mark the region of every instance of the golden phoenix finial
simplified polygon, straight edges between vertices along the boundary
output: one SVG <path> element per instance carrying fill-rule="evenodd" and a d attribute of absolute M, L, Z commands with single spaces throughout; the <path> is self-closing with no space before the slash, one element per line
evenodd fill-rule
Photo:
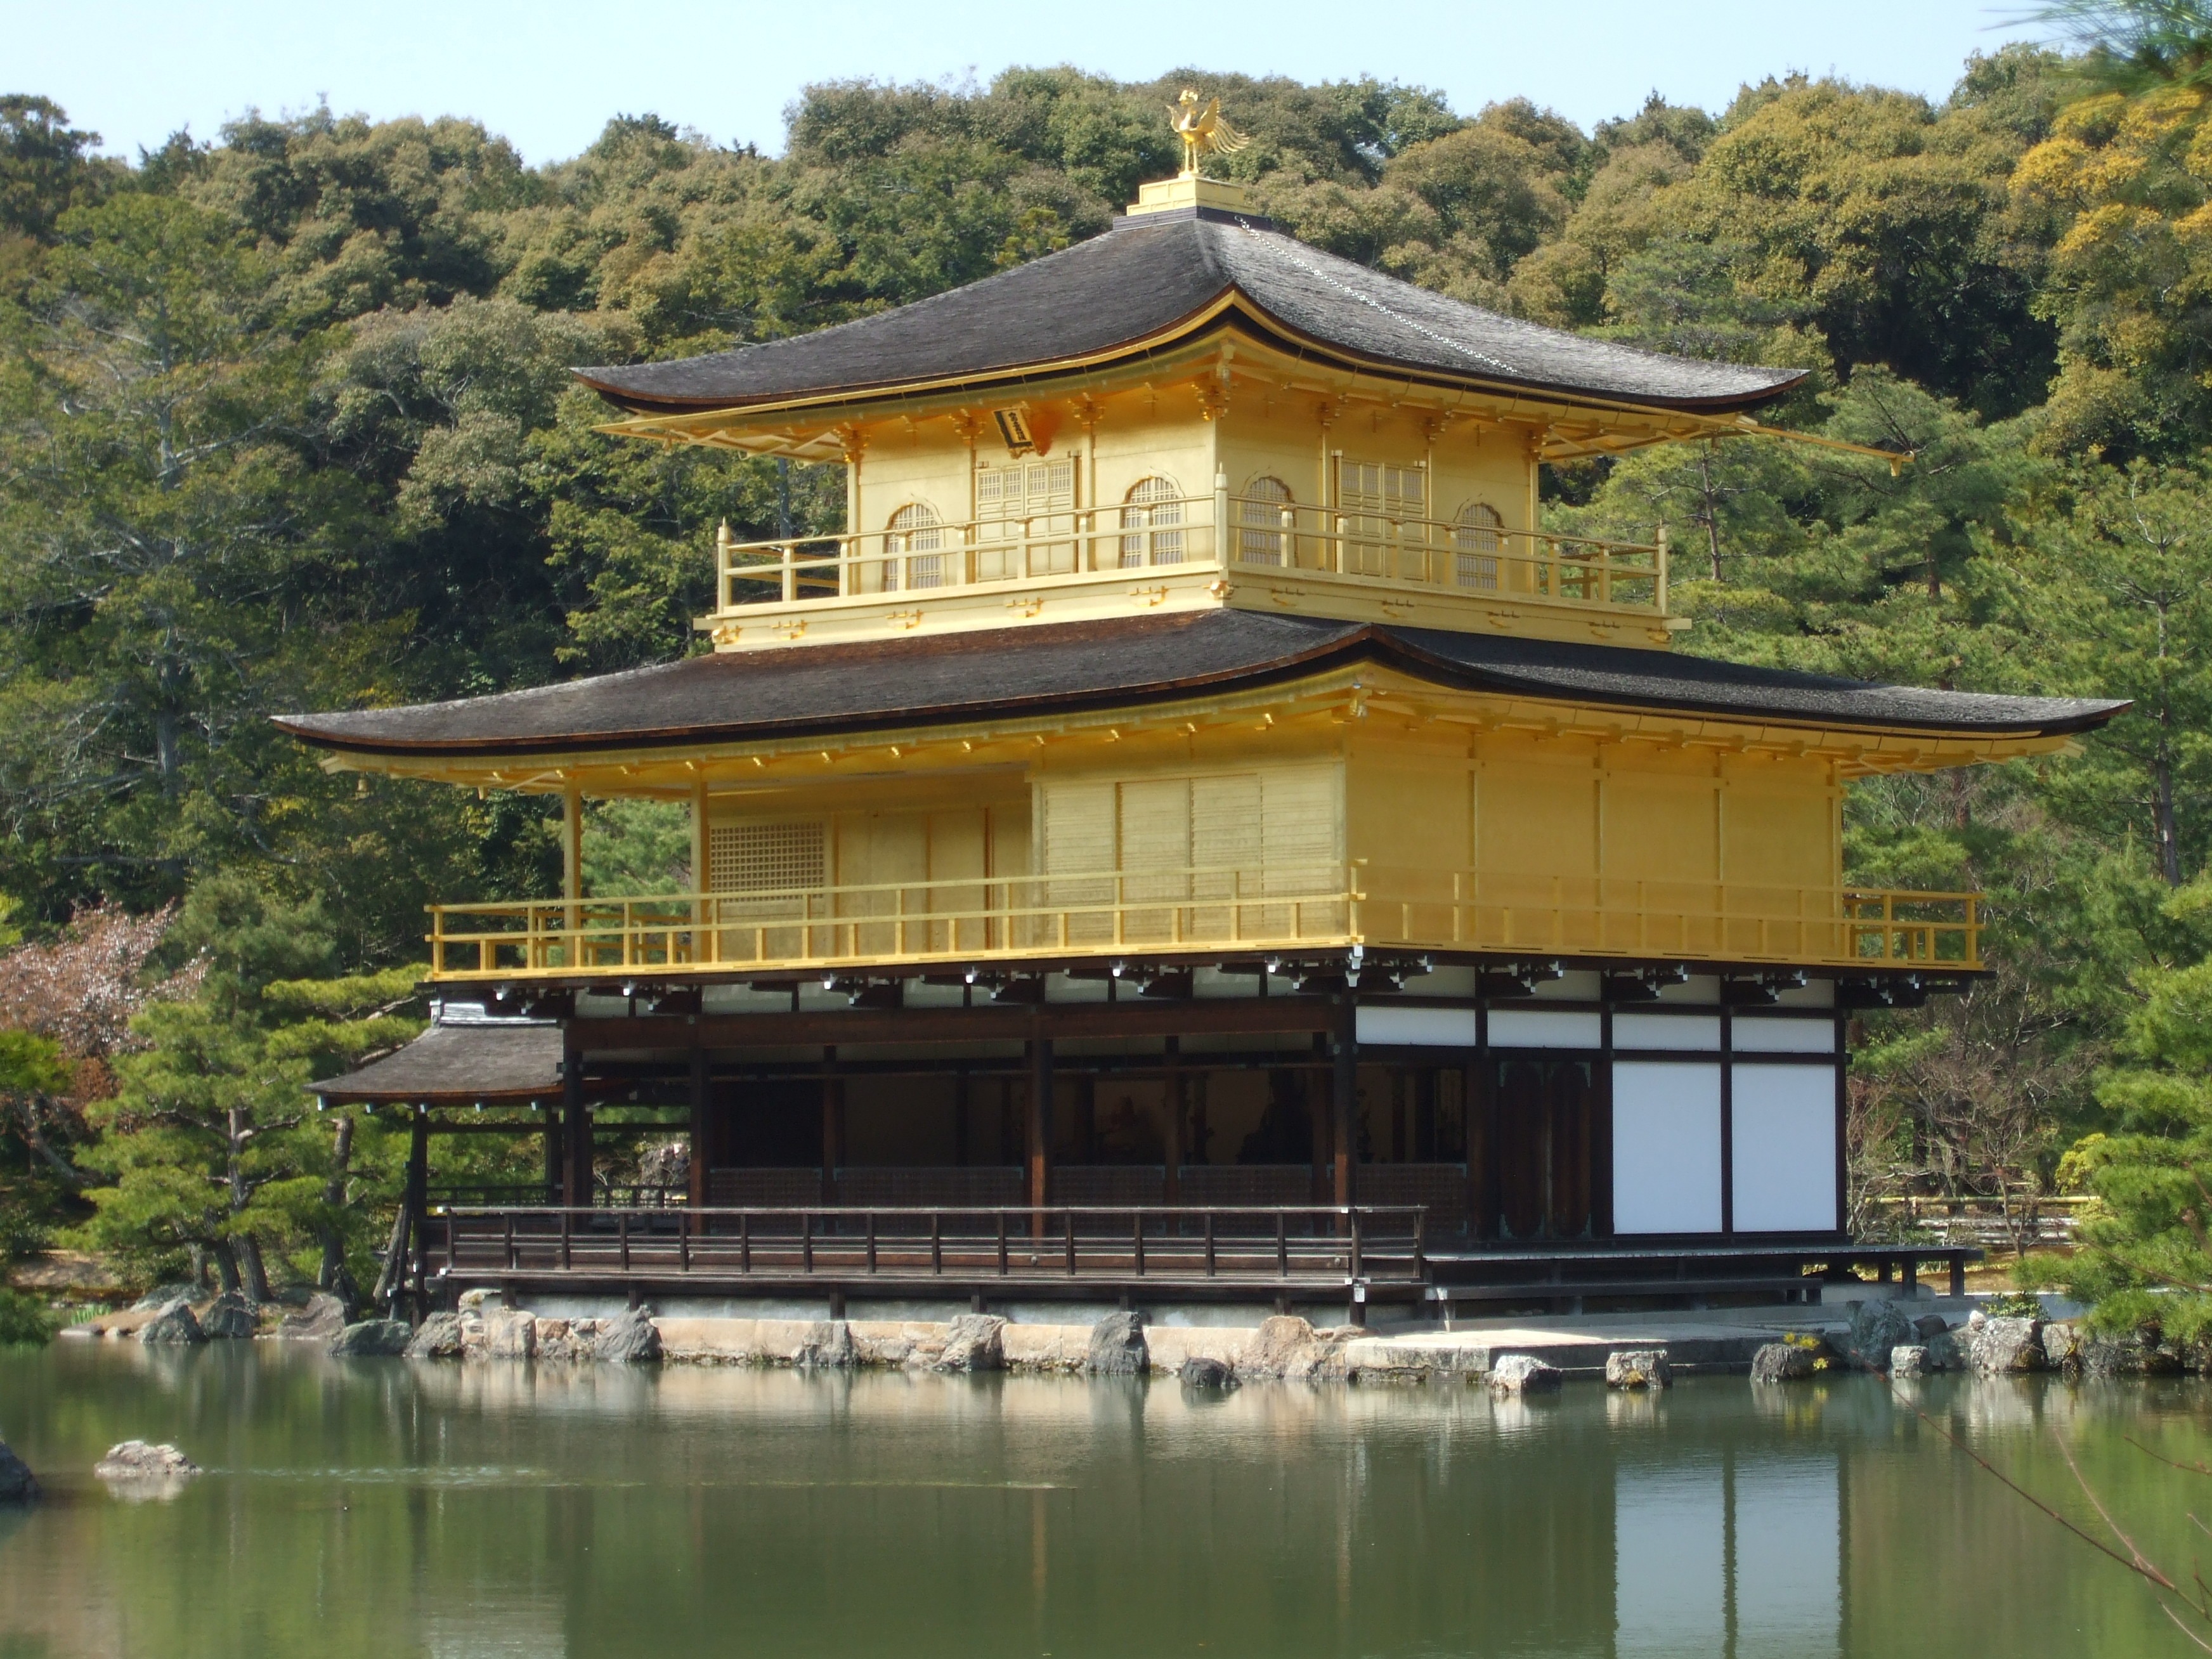
<path fill-rule="evenodd" d="M 1182 175 L 1190 177 L 1199 175 L 1200 157 L 1207 153 L 1226 155 L 1240 152 L 1252 142 L 1250 137 L 1238 131 L 1220 115 L 1220 100 L 1217 97 L 1201 106 L 1198 92 L 1188 88 L 1182 92 L 1177 104 L 1170 106 L 1171 125 L 1182 139 L 1184 155 Z"/>

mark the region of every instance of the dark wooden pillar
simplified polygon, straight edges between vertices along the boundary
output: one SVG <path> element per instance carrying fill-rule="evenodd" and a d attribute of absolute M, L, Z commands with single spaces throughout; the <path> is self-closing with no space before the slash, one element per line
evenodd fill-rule
<path fill-rule="evenodd" d="M 690 1141 L 688 1203 L 695 1210 L 706 1206 L 710 1198 L 709 1170 L 714 1152 L 714 1132 L 709 1119 L 711 1086 L 708 1052 L 702 1045 L 692 1050 L 690 1081 Z"/>
<path fill-rule="evenodd" d="M 562 1087 L 563 1174 L 562 1203 L 571 1207 L 589 1207 L 593 1201 L 592 1183 L 593 1143 L 591 1119 L 585 1103 L 583 1057 L 572 1043 L 564 1047 Z"/>
<path fill-rule="evenodd" d="M 1184 1154 L 1185 1133 L 1185 1110 L 1177 1036 L 1170 1035 L 1165 1038 L 1164 1096 L 1164 1201 L 1170 1206 L 1181 1203 L 1180 1170 Z"/>
<path fill-rule="evenodd" d="M 837 1202 L 836 1171 L 844 1160 L 844 1097 L 842 1082 L 836 1072 L 836 1049 L 833 1044 L 823 1048 L 824 1069 L 822 1096 L 821 1157 L 822 1202 L 830 1205 Z"/>
<path fill-rule="evenodd" d="M 560 1103 L 540 1103 L 544 1112 L 544 1202 L 555 1205 L 562 1203 L 563 1196 L 563 1115 Z"/>
<path fill-rule="evenodd" d="M 1356 1188 L 1354 1164 L 1357 1139 L 1357 1074 L 1356 1005 L 1347 995 L 1340 1001 L 1334 1040 L 1331 1102 L 1333 1141 L 1332 1202 L 1341 1206 L 1353 1203 Z"/>
<path fill-rule="evenodd" d="M 412 1278 L 412 1313 L 418 1325 L 427 1311 L 425 1304 L 427 1272 L 424 1260 L 427 1209 L 427 1174 L 428 1125 L 428 1107 L 418 1104 L 411 1109 L 410 1146 L 406 1176 L 404 1206 L 412 1229 L 411 1247 L 403 1257 L 402 1285 Z"/>
<path fill-rule="evenodd" d="M 1041 1238 L 1043 1226 L 1042 1207 L 1048 1201 L 1054 1066 L 1052 1039 L 1038 1036 L 1030 1042 L 1030 1072 L 1024 1141 L 1029 1201 L 1036 1209 L 1032 1220 L 1032 1232 Z"/>
<path fill-rule="evenodd" d="M 1485 1058 L 1468 1062 L 1462 1073 L 1462 1114 L 1470 1232 L 1476 1238 L 1489 1238 L 1496 1236 L 1499 1202 L 1496 1158 L 1494 1066 Z"/>

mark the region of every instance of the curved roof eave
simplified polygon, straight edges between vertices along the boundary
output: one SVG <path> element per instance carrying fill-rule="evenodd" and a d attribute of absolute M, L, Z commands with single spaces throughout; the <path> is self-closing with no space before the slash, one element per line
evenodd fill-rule
<path fill-rule="evenodd" d="M 1324 358 L 1350 371 L 1455 390 L 1499 392 L 1516 397 L 1538 394 L 1557 402 L 1627 411 L 1702 414 L 1740 413 L 1775 402 L 1801 385 L 1811 371 L 1800 369 L 1758 390 L 1711 397 L 1632 398 L 1614 392 L 1495 372 L 1456 375 L 1437 367 L 1357 351 L 1299 329 L 1275 314 L 1233 281 L 1201 307 L 1145 333 L 1078 355 L 1025 360 L 953 376 L 865 382 L 820 388 L 787 397 L 768 395 L 749 399 L 645 398 L 595 376 L 606 371 L 584 367 L 569 371 L 577 380 L 618 407 L 647 418 L 678 418 L 722 413 L 754 417 L 765 414 L 840 407 L 855 403 L 1029 382 L 1046 375 L 1111 368 L 1158 352 L 1214 327 L 1233 308 L 1261 335 L 1276 335 L 1285 349 L 1308 359 Z"/>
<path fill-rule="evenodd" d="M 368 756 L 459 759 L 786 741 L 1168 704 L 1212 691 L 1260 690 L 1370 661 L 1449 689 L 1597 708 L 1828 731 L 1846 730 L 1966 740 L 2027 740 L 2066 737 L 2104 724 L 2129 706 L 2118 701 L 1996 698 L 1840 680 L 1657 653 L 1456 635 L 1369 624 L 1307 623 L 1224 611 L 1142 623 L 1070 624 L 1012 640 L 988 634 L 762 653 L 722 653 L 527 691 L 398 710 L 276 718 L 279 729 L 320 748 Z M 886 684 L 908 663 L 908 696 L 823 709 L 824 682 L 805 680 L 810 658 L 817 672 L 842 671 L 842 683 Z M 749 669 L 787 682 L 744 687 L 746 706 L 758 710 L 782 695 L 783 712 L 737 720 L 725 714 Z M 992 653 L 1003 683 L 977 696 L 969 657 Z M 533 717 L 552 698 L 556 710 L 596 696 L 599 719 L 580 708 L 560 713 L 558 729 Z M 495 729 L 453 732 L 455 719 L 474 711 Z M 682 720 L 662 719 L 687 701 L 700 712 Z M 1211 658 L 1199 672 L 1188 672 L 1194 654 Z M 407 734 L 408 720 L 432 733 Z M 497 712 L 514 710 L 501 732 Z M 1871 695 L 1877 706 L 1848 706 Z"/>

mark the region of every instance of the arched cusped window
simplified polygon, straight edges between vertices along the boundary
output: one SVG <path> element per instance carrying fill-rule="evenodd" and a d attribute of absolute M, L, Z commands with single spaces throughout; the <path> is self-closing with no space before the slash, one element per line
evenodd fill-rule
<path fill-rule="evenodd" d="M 901 572 L 905 571 L 904 586 L 915 589 L 932 588 L 943 584 L 939 550 L 943 546 L 943 533 L 936 511 L 924 503 L 911 503 L 893 513 L 887 527 L 883 568 L 882 592 L 896 592 L 902 586 Z"/>
<path fill-rule="evenodd" d="M 1462 587 L 1494 590 L 1498 587 L 1499 555 L 1503 541 L 1503 519 L 1495 508 L 1478 501 L 1463 507 L 1457 514 L 1453 536 L 1456 585 Z"/>
<path fill-rule="evenodd" d="M 1293 499 L 1287 485 L 1273 477 L 1261 477 L 1248 484 L 1239 509 L 1238 556 L 1241 562 L 1279 566 L 1285 563 L 1286 535 L 1285 526 Z"/>
<path fill-rule="evenodd" d="M 1179 563 L 1183 560 L 1183 534 L 1179 526 L 1184 522 L 1179 489 L 1170 479 L 1156 476 L 1142 479 L 1127 491 L 1121 513 L 1121 567 L 1128 568 Z"/>

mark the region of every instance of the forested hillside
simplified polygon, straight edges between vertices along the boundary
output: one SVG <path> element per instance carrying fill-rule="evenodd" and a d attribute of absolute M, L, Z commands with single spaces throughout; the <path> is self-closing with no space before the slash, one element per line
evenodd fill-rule
<path fill-rule="evenodd" d="M 1185 83 L 1216 94 L 1256 143 L 1224 163 L 1288 229 L 1344 255 L 1484 306 L 1675 352 L 1803 366 L 1813 374 L 1777 419 L 1914 457 L 1901 470 L 1792 445 L 1675 447 L 1547 475 L 1547 514 L 1558 526 L 1674 538 L 1692 651 L 1952 687 L 2134 697 L 2135 710 L 2065 759 L 1856 787 L 1849 851 L 1858 879 L 1990 892 L 1997 974 L 1966 995 L 1868 1021 L 1855 1070 L 1856 1194 L 2107 1184 L 2117 1248 L 2184 1249 L 2204 1124 L 2212 752 L 2212 156 L 2207 27 L 2081 56 L 2018 47 L 1972 61 L 1944 101 L 1824 81 L 1767 80 L 1716 112 L 1651 101 L 1591 132 L 1519 100 L 1461 114 L 1443 93 L 1360 80 L 1312 86 L 1189 69 L 1137 86 L 1060 69 L 1009 70 L 984 88 L 816 86 L 793 104 L 782 156 L 724 149 L 650 116 L 617 115 L 585 155 L 541 168 L 466 119 L 252 118 L 122 161 L 40 97 L 0 99 L 0 883 L 24 942 L 0 958 L 6 1231 L 17 1249 L 68 1234 L 161 1272 L 195 1245 L 249 1275 L 365 1264 L 390 1159 L 373 1130 L 349 1145 L 301 1111 L 301 1080 L 409 1032 L 423 901 L 555 891 L 558 851 L 543 802 L 325 775 L 270 714 L 469 695 L 667 658 L 693 649 L 718 520 L 750 536 L 836 526 L 842 485 L 811 470 L 611 441 L 570 365 L 673 356 L 799 332 L 927 295 L 1087 237 L 1177 157 L 1163 107 Z M 647 819 L 611 823 L 600 881 L 651 878 L 684 855 Z"/>

